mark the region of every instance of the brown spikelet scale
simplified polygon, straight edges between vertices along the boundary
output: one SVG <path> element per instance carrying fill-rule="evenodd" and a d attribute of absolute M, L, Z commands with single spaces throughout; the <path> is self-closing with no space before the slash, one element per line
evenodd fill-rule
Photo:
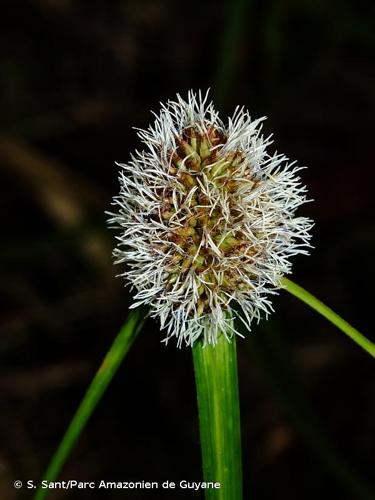
<path fill-rule="evenodd" d="M 237 205 L 240 200 L 236 199 L 239 183 L 235 176 L 241 171 L 241 179 L 246 178 L 255 188 L 258 182 L 252 178 L 250 165 L 243 154 L 239 151 L 223 154 L 222 150 L 227 138 L 223 132 L 211 126 L 206 133 L 201 133 L 196 127 L 188 127 L 183 130 L 181 136 L 176 138 L 177 149 L 170 153 L 170 165 L 169 172 L 174 178 L 171 183 L 181 192 L 182 198 L 179 210 L 184 212 L 184 224 L 175 226 L 173 222 L 176 211 L 174 205 L 171 188 L 164 191 L 163 198 L 162 220 L 170 224 L 170 231 L 166 239 L 176 245 L 176 252 L 170 260 L 168 288 L 172 288 L 178 277 L 182 280 L 188 272 L 200 274 L 202 284 L 198 289 L 199 298 L 197 302 L 198 316 L 207 313 L 210 307 L 209 300 L 212 293 L 221 296 L 224 302 L 226 296 L 231 296 L 236 288 L 241 288 L 242 282 L 238 275 L 236 266 L 240 265 L 241 255 L 253 255 L 257 251 L 253 246 L 248 245 L 240 230 L 228 229 L 228 217 L 240 224 L 242 215 Z M 229 213 L 224 214 L 220 204 L 215 209 L 204 188 L 208 181 L 221 195 L 227 198 Z M 221 256 L 232 257 L 232 266 L 223 269 Z M 212 239 L 215 249 L 207 242 L 208 237 Z M 181 220 L 181 212 L 178 219 Z"/>

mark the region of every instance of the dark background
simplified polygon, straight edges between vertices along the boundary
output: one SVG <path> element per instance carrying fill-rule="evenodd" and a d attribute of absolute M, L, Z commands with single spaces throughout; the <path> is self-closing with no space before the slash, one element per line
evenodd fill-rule
<path fill-rule="evenodd" d="M 106 229 L 105 211 L 118 190 L 116 161 L 125 162 L 138 143 L 133 126 L 146 127 L 159 102 L 189 90 L 210 87 L 217 107 L 225 118 L 240 103 L 248 107 L 254 117 L 266 115 L 265 133 L 275 132 L 276 149 L 310 168 L 302 173 L 314 201 L 300 211 L 315 220 L 312 257 L 296 257 L 293 278 L 321 298 L 372 339 L 374 260 L 374 66 L 374 2 L 298 0 L 203 2 L 147 1 L 2 0 L 0 17 L 1 89 L 0 139 L 1 193 L 0 440 L 0 499 L 30 498 L 13 489 L 13 480 L 39 479 L 102 358 L 125 319 L 130 297 L 111 262 L 114 234 Z M 365 491 L 373 473 L 375 416 L 375 380 L 373 360 L 339 331 L 284 291 L 274 302 L 276 313 L 238 344 L 242 419 L 245 499 L 373 498 Z M 157 323 L 148 321 L 80 439 L 61 476 L 81 480 L 201 480 L 197 412 L 190 350 L 161 345 Z M 108 492 L 105 498 L 202 498 L 197 492 L 125 492 Z M 91 498 L 99 493 L 69 492 L 69 498 Z M 56 491 L 50 498 L 64 498 L 64 492 Z"/>

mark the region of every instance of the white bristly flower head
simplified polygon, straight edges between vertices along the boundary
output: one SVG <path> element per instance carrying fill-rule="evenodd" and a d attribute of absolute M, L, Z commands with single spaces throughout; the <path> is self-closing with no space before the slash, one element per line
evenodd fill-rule
<path fill-rule="evenodd" d="M 177 99 L 162 105 L 154 123 L 146 130 L 139 130 L 138 135 L 143 143 L 143 149 L 134 153 L 128 163 L 120 165 L 120 194 L 113 199 L 117 212 L 110 214 L 110 224 L 120 229 L 117 247 L 114 251 L 116 263 L 127 263 L 127 270 L 122 274 L 136 291 L 134 307 L 144 304 L 150 306 L 152 316 L 158 317 L 168 339 L 176 336 L 179 347 L 183 342 L 190 346 L 200 337 L 205 344 L 215 344 L 220 331 L 229 338 L 235 333 L 233 319 L 237 314 L 249 329 L 252 321 L 273 311 L 269 297 L 281 287 L 281 277 L 291 271 L 290 257 L 297 254 L 308 254 L 311 220 L 295 216 L 296 209 L 306 201 L 306 190 L 297 174 L 300 169 L 280 154 L 271 154 L 266 150 L 272 141 L 261 136 L 262 118 L 253 121 L 245 108 L 237 107 L 226 123 L 221 121 L 207 95 L 190 91 L 186 101 L 177 94 Z"/>

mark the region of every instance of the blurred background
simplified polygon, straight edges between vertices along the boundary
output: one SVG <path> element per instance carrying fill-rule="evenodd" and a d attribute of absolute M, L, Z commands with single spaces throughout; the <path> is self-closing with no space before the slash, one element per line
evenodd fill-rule
<path fill-rule="evenodd" d="M 325 301 L 373 340 L 374 222 L 374 170 L 373 159 L 375 11 L 373 2 L 306 0 L 151 1 L 3 0 L 0 19 L 1 87 L 0 143 L 2 239 L 1 247 L 0 384 L 0 500 L 31 497 L 13 489 L 13 481 L 40 478 L 86 388 L 126 316 L 131 299 L 112 264 L 113 231 L 107 230 L 105 213 L 118 189 L 116 161 L 126 162 L 132 149 L 139 146 L 133 127 L 146 127 L 160 102 L 191 89 L 209 88 L 224 118 L 239 104 L 244 104 L 254 117 L 268 116 L 264 132 L 274 133 L 276 149 L 309 168 L 302 173 L 313 201 L 300 212 L 315 219 L 312 257 L 295 258 L 293 279 Z M 374 498 L 369 491 L 374 478 L 375 377 L 373 360 L 339 331 L 284 291 L 275 301 L 276 313 L 238 344 L 242 419 L 245 498 L 294 500 L 335 497 L 344 500 Z M 191 353 L 162 343 L 157 323 L 148 321 L 76 446 L 60 478 L 83 480 L 201 480 L 199 438 Z M 113 492 L 106 493 L 106 498 L 201 498 L 199 493 L 172 491 Z M 69 498 L 89 498 L 89 492 L 69 492 Z M 56 490 L 50 498 L 62 498 L 64 493 Z"/>

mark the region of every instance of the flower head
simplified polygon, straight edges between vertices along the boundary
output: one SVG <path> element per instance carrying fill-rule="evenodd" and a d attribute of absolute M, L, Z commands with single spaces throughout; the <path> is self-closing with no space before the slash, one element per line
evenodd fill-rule
<path fill-rule="evenodd" d="M 111 215 L 110 223 L 119 228 L 118 244 L 114 252 L 116 263 L 126 263 L 128 268 L 123 275 L 136 291 L 134 307 L 143 304 L 150 305 L 152 316 L 157 316 L 167 333 L 166 340 L 176 336 L 179 344 L 191 345 L 201 336 L 204 343 L 215 344 L 219 331 L 230 337 L 234 333 L 233 318 L 237 314 L 249 329 L 252 320 L 273 311 L 269 295 L 276 293 L 282 276 L 291 272 L 290 257 L 299 253 L 308 254 L 311 222 L 308 218 L 295 216 L 296 209 L 306 201 L 306 189 L 296 174 L 301 168 L 288 163 L 285 156 L 266 152 L 272 141 L 263 138 L 261 131 L 263 118 L 253 120 L 244 108 L 237 107 L 227 123 L 223 123 L 206 95 L 189 92 L 186 102 L 177 94 L 177 100 L 163 104 L 154 124 L 137 132 L 144 145 L 143 150 L 135 152 L 128 163 L 120 165 L 120 194 L 113 199 L 118 212 Z"/>

